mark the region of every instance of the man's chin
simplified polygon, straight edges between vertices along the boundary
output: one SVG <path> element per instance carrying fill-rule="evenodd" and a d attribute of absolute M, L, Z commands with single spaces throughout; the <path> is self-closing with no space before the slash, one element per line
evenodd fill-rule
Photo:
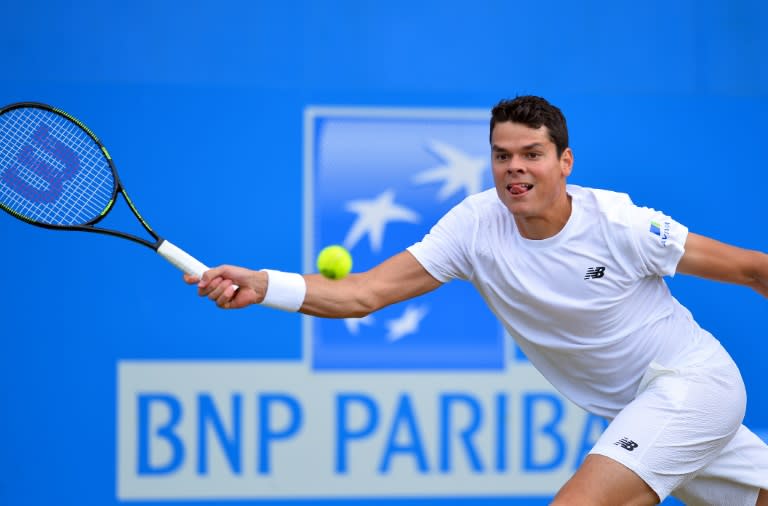
<path fill-rule="evenodd" d="M 533 209 L 528 203 L 524 202 L 516 201 L 512 202 L 508 200 L 505 203 L 505 207 L 509 210 L 511 214 L 518 218 L 527 218 L 531 217 L 535 214 Z"/>

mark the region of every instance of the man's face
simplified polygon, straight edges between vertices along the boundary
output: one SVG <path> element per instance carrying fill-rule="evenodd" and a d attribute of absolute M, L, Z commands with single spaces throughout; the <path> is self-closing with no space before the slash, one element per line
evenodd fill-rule
<path fill-rule="evenodd" d="M 570 174 L 573 162 L 571 149 L 567 147 L 559 158 L 556 147 L 549 137 L 548 129 L 544 126 L 534 129 L 522 124 L 510 122 L 502 122 L 495 125 L 492 135 L 492 170 L 497 193 L 502 202 L 517 219 L 531 219 L 542 218 L 546 221 L 557 220 L 558 214 L 566 210 L 570 213 L 565 186 L 566 177 Z"/>

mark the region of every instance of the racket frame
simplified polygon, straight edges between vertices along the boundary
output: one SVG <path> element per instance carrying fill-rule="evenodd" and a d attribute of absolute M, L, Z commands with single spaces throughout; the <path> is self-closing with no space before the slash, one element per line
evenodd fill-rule
<path fill-rule="evenodd" d="M 44 228 L 56 230 L 78 231 L 91 232 L 124 238 L 157 251 L 164 241 L 149 225 L 139 212 L 126 192 L 118 174 L 113 160 L 107 149 L 98 137 L 82 122 L 65 111 L 40 102 L 18 102 L 0 108 L 0 116 L 15 109 L 26 108 L 33 108 L 40 109 L 57 114 L 81 128 L 97 146 L 105 158 L 111 171 L 114 182 L 110 199 L 107 205 L 98 216 L 80 225 L 61 225 L 39 222 L 28 218 L 16 212 L 0 203 L 0 208 L 17 218 L 27 223 Z M 118 194 L 121 194 L 131 211 L 146 231 L 155 240 L 153 242 L 133 234 L 112 229 L 98 227 L 94 226 L 105 218 L 115 205 Z"/>

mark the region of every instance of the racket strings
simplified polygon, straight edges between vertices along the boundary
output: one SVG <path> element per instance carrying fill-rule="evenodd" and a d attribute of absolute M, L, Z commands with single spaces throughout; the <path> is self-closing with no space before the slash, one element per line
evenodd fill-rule
<path fill-rule="evenodd" d="M 35 222 L 54 225 L 81 225 L 89 222 L 100 216 L 109 206 L 114 194 L 115 181 L 111 168 L 100 146 L 77 124 L 54 112 L 34 107 L 23 107 L 8 111 L 0 116 L 0 205 L 14 213 Z"/>

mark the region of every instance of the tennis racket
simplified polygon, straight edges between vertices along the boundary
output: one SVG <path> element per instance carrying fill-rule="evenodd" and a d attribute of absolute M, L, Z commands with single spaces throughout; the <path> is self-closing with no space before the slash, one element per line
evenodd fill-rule
<path fill-rule="evenodd" d="M 157 234 L 141 216 L 122 186 L 110 154 L 93 132 L 82 123 L 62 110 L 41 103 L 25 102 L 12 104 L 0 109 L 0 207 L 15 217 L 33 225 L 58 230 L 76 230 L 110 235 L 129 240 L 153 249 L 172 264 L 186 273 L 199 277 L 208 269 L 204 264 Z M 129 233 L 95 226 L 113 209 L 118 194 L 122 194 L 130 209 L 152 239 L 148 240 Z"/>

